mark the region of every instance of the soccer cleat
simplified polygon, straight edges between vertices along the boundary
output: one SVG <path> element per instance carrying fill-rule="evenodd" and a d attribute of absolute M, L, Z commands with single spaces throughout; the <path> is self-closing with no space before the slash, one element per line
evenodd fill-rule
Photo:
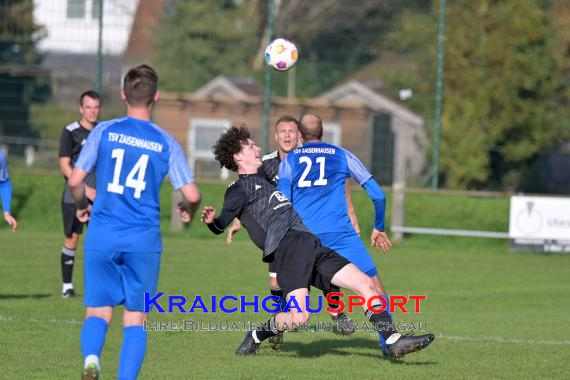
<path fill-rule="evenodd" d="M 276 335 L 269 338 L 268 337 L 269 344 L 272 349 L 276 351 L 280 350 L 280 348 L 283 342 L 283 332 L 278 332 L 280 333 Z"/>
<path fill-rule="evenodd" d="M 386 348 L 383 349 L 383 354 L 387 357 L 393 359 L 399 359 L 406 355 L 410 353 L 417 352 L 425 348 L 431 344 L 436 337 L 432 334 L 425 334 L 427 335 L 413 336 L 402 336 L 395 342 L 391 344 L 386 345 Z"/>
<path fill-rule="evenodd" d="M 242 356 L 255 355 L 257 350 L 259 347 L 261 343 L 256 343 L 252 335 L 252 331 L 248 331 L 246 334 L 244 339 L 241 344 L 235 352 L 236 356 Z"/>
<path fill-rule="evenodd" d="M 339 332 L 343 335 L 349 335 L 353 334 L 356 330 L 356 328 L 355 324 L 349 317 L 346 313 L 342 312 L 340 312 L 335 316 L 331 315 L 331 317 L 337 324 L 337 328 Z"/>
<path fill-rule="evenodd" d="M 73 288 L 69 288 L 71 289 L 68 289 L 64 292 L 63 292 L 62 296 L 64 299 L 74 297 L 76 296 L 76 294 Z"/>
<path fill-rule="evenodd" d="M 82 375 L 81 380 L 95 380 L 99 379 L 99 370 L 96 364 L 92 363 L 90 364 L 84 368 Z"/>

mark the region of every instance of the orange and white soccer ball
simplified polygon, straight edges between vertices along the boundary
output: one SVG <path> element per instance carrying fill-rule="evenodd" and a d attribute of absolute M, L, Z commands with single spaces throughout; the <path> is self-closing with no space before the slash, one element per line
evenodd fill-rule
<path fill-rule="evenodd" d="M 277 70 L 282 71 L 288 70 L 296 64 L 298 57 L 298 52 L 296 46 L 290 41 L 282 38 L 278 38 L 271 42 L 267 47 L 265 51 L 265 57 L 266 63 Z"/>

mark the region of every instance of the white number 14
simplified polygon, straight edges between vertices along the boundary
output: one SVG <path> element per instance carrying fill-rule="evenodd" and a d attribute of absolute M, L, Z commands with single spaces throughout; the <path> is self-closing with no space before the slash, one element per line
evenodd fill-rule
<path fill-rule="evenodd" d="M 127 176 L 125 186 L 134 189 L 134 197 L 138 199 L 141 197 L 141 193 L 145 190 L 146 186 L 144 179 L 148 162 L 149 156 L 143 153 Z M 114 193 L 123 194 L 124 190 L 124 186 L 120 185 L 119 181 L 123 163 L 124 155 L 124 149 L 113 149 L 112 154 L 112 158 L 116 160 L 112 182 L 107 184 L 107 191 Z"/>

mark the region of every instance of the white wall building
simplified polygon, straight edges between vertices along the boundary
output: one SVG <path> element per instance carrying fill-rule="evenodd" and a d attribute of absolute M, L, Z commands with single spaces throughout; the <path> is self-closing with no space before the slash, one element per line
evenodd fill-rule
<path fill-rule="evenodd" d="M 135 14 L 140 0 L 34 0 L 34 15 L 36 22 L 44 26 L 47 32 L 47 37 L 42 40 L 39 46 L 43 52 L 86 54 L 93 54 L 97 52 L 98 42 L 99 18 L 99 1 L 103 1 L 103 54 L 110 55 L 122 55 L 126 48 Z"/>

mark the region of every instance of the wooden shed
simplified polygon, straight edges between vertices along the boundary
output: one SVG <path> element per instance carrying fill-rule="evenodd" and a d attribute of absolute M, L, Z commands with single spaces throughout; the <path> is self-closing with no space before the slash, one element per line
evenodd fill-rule
<path fill-rule="evenodd" d="M 318 99 L 344 104 L 348 102 L 360 104 L 371 109 L 375 113 L 370 122 L 368 135 L 370 139 L 370 168 L 373 173 L 380 173 L 391 183 L 419 182 L 425 167 L 427 137 L 423 119 L 401 103 L 387 96 L 381 92 L 381 88 L 376 81 L 370 82 L 350 81 L 335 88 L 319 96 Z"/>

